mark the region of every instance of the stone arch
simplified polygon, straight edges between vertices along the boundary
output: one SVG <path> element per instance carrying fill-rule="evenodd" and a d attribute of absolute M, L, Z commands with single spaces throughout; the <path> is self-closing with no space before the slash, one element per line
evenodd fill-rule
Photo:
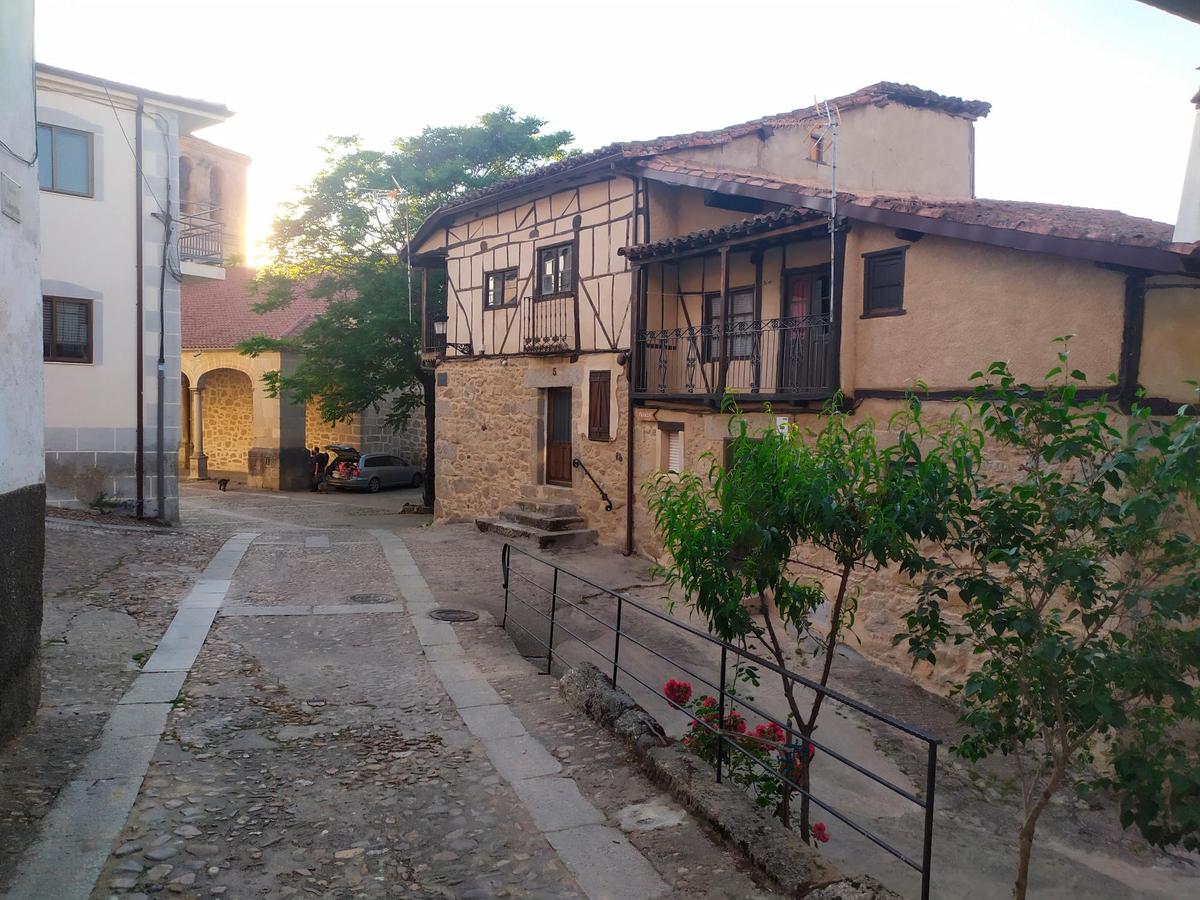
<path fill-rule="evenodd" d="M 177 463 L 177 469 L 180 474 L 190 473 L 190 459 L 193 444 L 192 419 L 191 380 L 187 374 L 181 372 L 180 384 L 181 392 L 181 419 L 180 436 Z"/>
<path fill-rule="evenodd" d="M 204 372 L 196 382 L 203 392 L 203 441 L 210 477 L 216 477 L 223 472 L 243 474 L 248 473 L 248 458 L 254 435 L 253 409 L 254 405 L 252 378 L 247 372 L 229 367 L 220 367 Z"/>

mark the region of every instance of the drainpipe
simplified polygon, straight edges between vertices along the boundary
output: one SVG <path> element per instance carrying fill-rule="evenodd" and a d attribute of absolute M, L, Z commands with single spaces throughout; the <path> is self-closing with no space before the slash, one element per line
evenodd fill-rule
<path fill-rule="evenodd" d="M 143 186 L 141 177 L 143 156 L 143 127 L 144 97 L 138 93 L 137 100 L 135 131 L 135 228 L 136 252 L 135 259 L 136 281 L 135 300 L 136 316 L 136 347 L 135 360 L 136 382 L 136 439 L 135 462 L 136 484 L 136 517 L 141 520 L 144 516 L 144 414 L 143 331 L 144 327 L 143 296 L 144 263 L 143 256 Z"/>
<path fill-rule="evenodd" d="M 165 283 L 168 261 L 168 251 L 172 233 L 172 226 L 170 176 L 168 171 L 167 179 L 166 202 L 167 210 L 163 218 L 164 231 L 160 273 L 158 316 L 158 349 L 156 383 L 157 390 L 156 407 L 156 489 L 158 519 L 165 522 L 165 456 L 164 452 L 165 426 Z"/>

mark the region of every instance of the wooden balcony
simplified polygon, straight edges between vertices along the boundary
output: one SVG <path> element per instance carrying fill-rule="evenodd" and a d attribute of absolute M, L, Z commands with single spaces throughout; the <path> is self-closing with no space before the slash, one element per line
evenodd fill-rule
<path fill-rule="evenodd" d="M 637 342 L 639 364 L 634 397 L 639 399 L 680 400 L 719 404 L 725 392 L 752 396 L 755 400 L 780 403 L 827 399 L 836 392 L 837 380 L 832 317 L 822 315 L 733 322 L 726 328 L 721 323 L 638 333 Z"/>

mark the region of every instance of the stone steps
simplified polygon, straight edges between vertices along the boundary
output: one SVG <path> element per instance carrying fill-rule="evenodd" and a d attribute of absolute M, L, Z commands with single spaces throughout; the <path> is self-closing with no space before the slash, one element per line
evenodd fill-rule
<path fill-rule="evenodd" d="M 530 539 L 541 549 L 556 547 L 581 547 L 593 545 L 597 539 L 597 532 L 593 529 L 571 529 L 556 531 L 551 531 L 499 518 L 480 517 L 475 520 L 477 528 L 483 532 L 489 532 L 508 537 Z"/>
<path fill-rule="evenodd" d="M 567 511 L 557 512 L 547 512 L 540 510 L 532 510 L 519 506 L 514 506 L 502 510 L 499 515 L 501 519 L 553 532 L 579 529 L 586 526 L 586 520 L 582 517 Z"/>
<path fill-rule="evenodd" d="M 578 514 L 577 506 L 571 501 L 569 490 L 556 488 L 548 491 L 544 486 L 535 486 L 524 491 L 525 496 L 517 500 L 514 505 L 501 511 L 498 517 L 478 517 L 475 524 L 480 531 L 494 533 L 507 537 L 529 539 L 540 548 L 589 546 L 597 541 L 597 531 L 586 527 L 586 520 Z"/>

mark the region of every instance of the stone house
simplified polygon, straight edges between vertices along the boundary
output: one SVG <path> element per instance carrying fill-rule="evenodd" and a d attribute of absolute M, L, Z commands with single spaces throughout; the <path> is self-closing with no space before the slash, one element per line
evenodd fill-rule
<path fill-rule="evenodd" d="M 116 502 L 132 513 L 174 522 L 178 517 L 176 462 L 180 425 L 180 283 L 186 278 L 220 278 L 222 258 L 201 252 L 188 222 L 180 220 L 179 144 L 181 137 L 228 119 L 232 113 L 221 104 L 186 98 L 45 65 L 37 65 L 37 136 L 41 208 L 41 261 L 45 403 L 45 465 L 48 503 L 79 507 L 100 497 Z"/>
<path fill-rule="evenodd" d="M 45 547 L 43 425 L 43 383 L 36 339 L 43 326 L 40 309 L 38 145 L 35 125 L 34 56 L 34 0 L 13 0 L 0 5 L 0 122 L 0 382 L 5 388 L 0 408 L 0 548 L 0 743 L 34 717 L 40 698 L 40 657 L 42 613 L 42 572 Z"/>
<path fill-rule="evenodd" d="M 906 391 L 923 381 L 935 402 L 962 394 L 970 372 L 996 357 L 1009 359 L 1019 374 L 1036 380 L 1053 365 L 1052 337 L 1075 333 L 1073 363 L 1126 403 L 1140 386 L 1164 411 L 1194 398 L 1184 380 L 1200 373 L 1200 295 L 1189 289 L 1200 272 L 1198 245 L 1173 243 L 1171 226 L 1108 211 L 974 197 L 974 125 L 991 107 L 903 85 L 882 82 L 822 104 L 713 131 L 607 146 L 466 196 L 436 211 L 414 236 L 414 265 L 446 273 L 446 298 L 425 300 L 427 358 L 437 367 L 436 514 L 442 520 L 477 518 L 481 527 L 535 536 L 541 544 L 591 539 L 651 554 L 657 546 L 639 487 L 661 470 L 706 469 L 705 453 L 721 458 L 727 434 L 719 400 L 728 390 L 761 426 L 811 415 L 839 391 L 852 408 L 885 422 Z"/>
<path fill-rule="evenodd" d="M 325 310 L 325 302 L 299 293 L 288 307 L 260 314 L 253 311 L 255 269 L 230 265 L 223 280 L 184 281 L 182 297 L 182 402 L 185 408 L 178 466 L 191 479 L 226 477 L 261 488 L 283 490 L 307 488 L 307 446 L 349 443 L 364 452 L 389 452 L 416 466 L 425 464 L 424 419 L 414 414 L 407 427 L 396 433 L 385 425 L 383 413 L 370 409 L 332 425 L 322 421 L 316 400 L 300 406 L 269 394 L 261 377 L 268 371 L 290 372 L 299 360 L 297 354 L 271 352 L 248 358 L 234 349 L 240 341 L 260 334 L 280 340 L 298 335 Z"/>

